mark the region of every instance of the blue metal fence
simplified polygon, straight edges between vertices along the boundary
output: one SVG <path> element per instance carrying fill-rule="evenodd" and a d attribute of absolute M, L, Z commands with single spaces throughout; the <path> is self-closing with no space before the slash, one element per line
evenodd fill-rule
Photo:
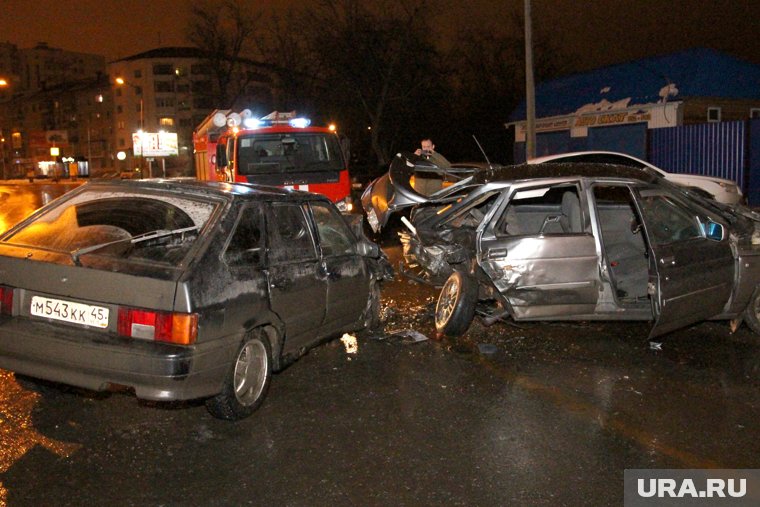
<path fill-rule="evenodd" d="M 745 121 L 711 123 L 646 130 L 645 124 L 625 127 L 589 129 L 588 137 L 570 138 L 568 132 L 538 134 L 537 139 L 538 155 L 585 150 L 606 150 L 619 151 L 640 157 L 667 171 L 677 173 L 687 173 L 725 178 L 737 182 L 745 194 L 750 205 L 760 207 L 760 119 Z M 515 163 L 525 161 L 525 143 L 514 143 Z M 646 153 L 641 153 L 642 145 L 646 145 Z"/>
<path fill-rule="evenodd" d="M 747 124 L 742 121 L 681 126 L 650 130 L 648 156 L 648 160 L 656 166 L 670 172 L 679 173 L 687 173 L 719 177 L 735 181 L 746 191 L 745 181 L 747 130 Z"/>

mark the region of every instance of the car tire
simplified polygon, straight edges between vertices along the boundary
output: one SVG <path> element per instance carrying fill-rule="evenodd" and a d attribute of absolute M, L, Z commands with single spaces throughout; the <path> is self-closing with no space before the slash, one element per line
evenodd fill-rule
<path fill-rule="evenodd" d="M 435 320 L 436 330 L 441 334 L 452 337 L 457 337 L 466 332 L 474 317 L 478 291 L 477 280 L 455 269 L 446 281 L 439 296 L 435 311 Z"/>
<path fill-rule="evenodd" d="M 370 335 L 378 331 L 381 326 L 380 312 L 381 308 L 381 294 L 379 282 L 376 281 L 371 283 L 367 305 L 362 316 L 361 333 L 364 334 Z"/>
<path fill-rule="evenodd" d="M 753 294 L 747 307 L 745 310 L 744 318 L 750 329 L 756 334 L 760 334 L 760 287 L 758 287 Z"/>
<path fill-rule="evenodd" d="M 222 391 L 214 397 L 206 400 L 206 406 L 209 412 L 216 418 L 228 420 L 239 420 L 250 416 L 262 403 L 266 395 L 271 382 L 272 370 L 272 360 L 271 345 L 263 332 L 257 331 L 246 337 L 238 350 L 233 363 L 225 378 Z"/>

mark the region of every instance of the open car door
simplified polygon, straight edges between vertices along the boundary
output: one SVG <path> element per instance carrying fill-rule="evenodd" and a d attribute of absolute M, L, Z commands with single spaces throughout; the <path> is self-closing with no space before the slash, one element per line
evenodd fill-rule
<path fill-rule="evenodd" d="M 733 285 L 734 271 L 734 257 L 723 225 L 699 215 L 686 204 L 663 189 L 639 190 L 638 204 L 653 257 L 653 268 L 650 272 L 650 286 L 655 322 L 650 334 L 652 338 L 699 321 L 708 319 L 721 313 L 730 297 Z"/>

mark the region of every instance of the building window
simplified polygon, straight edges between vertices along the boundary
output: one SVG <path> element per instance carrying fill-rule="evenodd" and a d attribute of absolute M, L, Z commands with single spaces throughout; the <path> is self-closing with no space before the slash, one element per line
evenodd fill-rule
<path fill-rule="evenodd" d="M 753 119 L 760 119 L 760 108 L 751 108 L 750 111 L 750 118 Z"/>
<path fill-rule="evenodd" d="M 141 70 L 139 69 L 138 69 L 134 71 L 134 77 L 137 78 L 141 78 L 142 76 Z"/>
<path fill-rule="evenodd" d="M 201 64 L 194 64 L 192 65 L 191 66 L 191 74 L 194 75 L 205 75 L 210 74 L 209 68 L 207 65 Z"/>
<path fill-rule="evenodd" d="M 125 145 L 125 140 L 122 138 L 120 138 L 119 141 L 119 145 L 120 147 L 124 147 Z"/>
<path fill-rule="evenodd" d="M 717 107 L 708 107 L 707 114 L 707 121 L 710 122 L 720 122 L 721 120 L 721 108 Z"/>
<path fill-rule="evenodd" d="M 120 97 L 122 96 L 122 92 L 121 88 L 117 88 L 114 92 L 116 97 Z"/>
<path fill-rule="evenodd" d="M 175 106 L 175 101 L 173 97 L 168 97 L 164 98 L 157 98 L 155 102 L 157 108 L 170 108 Z"/>
<path fill-rule="evenodd" d="M 174 75 L 174 69 L 171 64 L 153 64 L 153 75 Z"/>
<path fill-rule="evenodd" d="M 170 93 L 174 91 L 173 86 L 173 82 L 169 81 L 154 81 L 154 91 L 158 93 Z"/>
<path fill-rule="evenodd" d="M 120 130 L 124 130 L 125 128 L 125 121 L 122 120 L 117 122 L 117 128 Z"/>
<path fill-rule="evenodd" d="M 174 118 L 168 117 L 164 117 L 160 118 L 160 125 L 163 127 L 170 127 L 174 126 Z"/>
<path fill-rule="evenodd" d="M 135 112 L 141 113 L 142 111 L 142 102 L 137 104 L 136 103 Z"/>
<path fill-rule="evenodd" d="M 95 98 L 95 101 L 98 103 L 102 103 L 104 100 L 104 98 L 102 94 L 98 94 Z"/>
<path fill-rule="evenodd" d="M 135 94 L 139 96 L 142 95 L 142 87 L 140 86 L 135 86 Z"/>
<path fill-rule="evenodd" d="M 123 111 L 123 109 L 121 105 L 117 105 L 116 108 L 116 110 L 117 114 L 121 114 Z"/>

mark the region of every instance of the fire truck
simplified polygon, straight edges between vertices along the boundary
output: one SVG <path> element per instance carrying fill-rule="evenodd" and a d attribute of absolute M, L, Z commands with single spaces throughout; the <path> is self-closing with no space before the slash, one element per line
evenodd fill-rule
<path fill-rule="evenodd" d="M 289 188 L 323 194 L 336 203 L 341 211 L 350 212 L 353 207 L 346 149 L 337 134 L 335 126 L 311 126 L 309 119 L 297 116 L 295 112 L 274 112 L 258 119 L 248 110 L 233 112 L 229 110 L 215 110 L 198 126 L 193 135 L 196 177 L 201 180 L 255 183 Z"/>

